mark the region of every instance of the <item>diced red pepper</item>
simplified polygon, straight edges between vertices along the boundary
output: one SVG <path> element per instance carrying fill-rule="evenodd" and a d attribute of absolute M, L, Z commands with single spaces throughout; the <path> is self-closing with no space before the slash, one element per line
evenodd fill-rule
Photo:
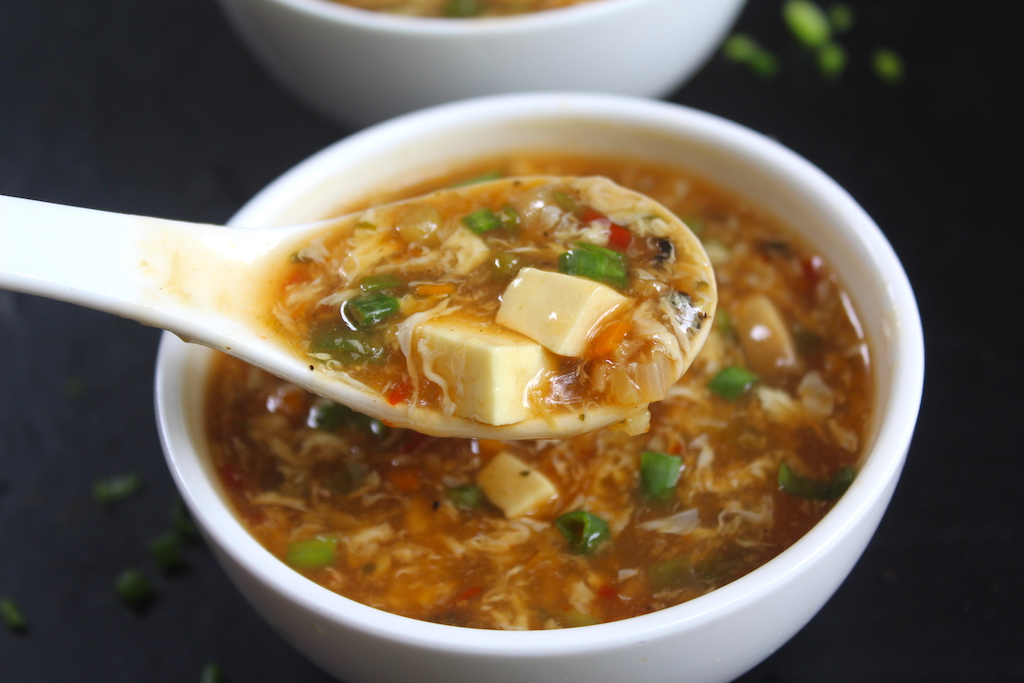
<path fill-rule="evenodd" d="M 482 592 L 482 587 L 478 586 L 475 586 L 468 589 L 453 601 L 453 604 L 457 604 L 468 600 L 476 596 Z"/>
<path fill-rule="evenodd" d="M 392 386 L 386 391 L 385 398 L 388 403 L 393 406 L 405 402 L 411 397 L 413 389 L 412 383 L 408 378 L 404 378 L 397 384 Z"/>
<path fill-rule="evenodd" d="M 609 248 L 615 249 L 621 251 L 627 249 L 632 242 L 633 236 L 629 230 L 619 225 L 612 223 L 610 227 L 609 241 L 608 244 Z"/>

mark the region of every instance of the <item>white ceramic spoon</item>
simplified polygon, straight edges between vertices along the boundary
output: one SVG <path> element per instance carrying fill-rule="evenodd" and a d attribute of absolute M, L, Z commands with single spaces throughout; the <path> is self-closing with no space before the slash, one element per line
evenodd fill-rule
<path fill-rule="evenodd" d="M 567 437 L 629 418 L 638 407 L 602 406 L 588 410 L 585 424 L 576 412 L 542 415 L 510 425 L 494 425 L 442 413 L 438 409 L 408 404 L 393 405 L 346 375 L 323 372 L 278 340 L 265 322 L 268 318 L 266 297 L 257 294 L 271 267 L 314 236 L 358 220 L 358 214 L 306 225 L 268 228 L 239 229 L 127 215 L 0 196 L 0 288 L 47 297 L 111 313 L 172 332 L 183 339 L 231 354 L 309 390 L 398 427 L 412 428 L 431 435 L 509 439 Z M 670 217 L 672 236 L 686 246 L 681 251 L 713 283 L 711 268 L 699 243 L 680 220 Z M 649 210 L 669 218 L 672 214 L 647 198 L 596 178 L 622 194 L 621 201 L 650 203 Z M 686 346 L 683 372 L 701 346 L 710 325 L 704 325 Z M 713 291 L 707 316 L 713 315 L 715 299 Z M 467 187 L 442 192 L 468 192 Z"/>

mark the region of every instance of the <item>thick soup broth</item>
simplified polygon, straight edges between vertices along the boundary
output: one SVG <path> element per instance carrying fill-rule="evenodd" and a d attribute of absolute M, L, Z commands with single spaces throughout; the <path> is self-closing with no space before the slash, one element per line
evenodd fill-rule
<path fill-rule="evenodd" d="M 868 348 L 846 294 L 821 256 L 755 207 L 676 168 L 628 160 L 527 153 L 438 172 L 437 176 L 366 198 L 365 207 L 439 188 L 481 175 L 601 175 L 655 198 L 687 222 L 702 241 L 714 265 L 719 289 L 719 310 L 704 349 L 665 400 L 651 405 L 651 430 L 635 437 L 611 428 L 564 440 L 508 441 L 440 439 L 394 429 L 312 395 L 234 359 L 219 356 L 209 380 L 206 410 L 211 455 L 224 489 L 247 528 L 276 557 L 327 588 L 365 604 L 418 619 L 478 628 L 537 629 L 587 625 L 648 613 L 697 597 L 749 572 L 791 545 L 824 515 L 855 475 L 871 414 L 871 373 Z"/>

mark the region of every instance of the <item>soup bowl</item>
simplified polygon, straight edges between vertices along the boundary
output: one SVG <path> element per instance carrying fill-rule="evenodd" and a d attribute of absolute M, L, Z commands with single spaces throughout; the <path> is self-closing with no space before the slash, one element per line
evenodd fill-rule
<path fill-rule="evenodd" d="M 416 680 L 509 683 L 538 680 L 597 683 L 641 679 L 648 681 L 725 681 L 736 677 L 768 656 L 806 624 L 847 576 L 873 534 L 896 486 L 916 421 L 923 381 L 923 340 L 914 296 L 900 263 L 877 226 L 847 193 L 811 164 L 775 142 L 738 125 L 698 111 L 647 99 L 591 94 L 541 93 L 486 97 L 437 107 L 376 126 L 339 142 L 295 167 L 251 200 L 231 221 L 237 227 L 296 223 L 317 218 L 386 184 L 437 172 L 451 164 L 526 148 L 631 156 L 685 167 L 759 205 L 795 230 L 832 264 L 861 320 L 874 360 L 873 412 L 858 476 L 846 493 L 816 526 L 789 548 L 754 571 L 701 597 L 660 611 L 615 622 L 550 631 L 495 631 L 428 623 L 377 610 L 331 592 L 293 571 L 253 540 L 230 507 L 209 462 L 203 427 L 204 382 L 214 353 L 165 334 L 159 353 L 156 386 L 159 424 L 167 461 L 181 494 L 227 573 L 261 614 L 292 644 L 330 673 L 350 683 Z"/>
<path fill-rule="evenodd" d="M 683 83 L 710 56 L 744 4 L 744 0 L 598 0 L 564 8 L 507 17 L 472 19 L 415 18 L 356 9 L 327 0 L 220 0 L 228 18 L 254 55 L 285 88 L 317 111 L 347 126 L 361 126 L 424 107 L 473 96 L 533 90 L 579 90 L 657 97 L 668 94 Z"/>

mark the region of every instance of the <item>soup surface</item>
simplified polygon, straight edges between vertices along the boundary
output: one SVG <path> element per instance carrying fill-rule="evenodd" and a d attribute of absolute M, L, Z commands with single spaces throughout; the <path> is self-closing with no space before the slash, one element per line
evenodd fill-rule
<path fill-rule="evenodd" d="M 548 423 L 562 414 L 569 435 L 614 422 L 633 433 L 647 431 L 647 403 L 661 399 L 687 367 L 707 335 L 717 299 L 712 268 L 698 240 L 667 209 L 604 178 L 557 178 L 532 176 L 492 182 L 486 180 L 419 197 L 412 201 L 367 209 L 301 245 L 267 284 L 278 332 L 310 366 L 371 391 L 399 409 L 432 411 L 497 426 L 516 424 L 532 418 Z"/>
<path fill-rule="evenodd" d="M 210 452 L 224 488 L 249 531 L 274 555 L 322 586 L 365 604 L 418 619 L 479 628 L 538 629 L 587 625 L 648 613 L 697 597 L 749 572 L 792 544 L 822 517 L 853 479 L 871 416 L 869 348 L 848 298 L 822 258 L 753 206 L 677 169 L 636 161 L 527 153 L 437 173 L 438 177 L 368 197 L 365 206 L 413 195 L 490 171 L 508 175 L 603 175 L 655 198 L 685 220 L 699 234 L 716 270 L 720 304 L 708 341 L 688 372 L 652 410 L 650 431 L 636 436 L 608 428 L 566 440 L 504 442 L 431 438 L 387 426 L 316 397 L 229 357 L 218 358 L 209 380 L 206 410 Z"/>
<path fill-rule="evenodd" d="M 342 4 L 366 10 L 402 15 L 422 17 L 470 18 L 516 15 L 548 10 L 596 1 L 594 0 L 334 0 Z"/>

